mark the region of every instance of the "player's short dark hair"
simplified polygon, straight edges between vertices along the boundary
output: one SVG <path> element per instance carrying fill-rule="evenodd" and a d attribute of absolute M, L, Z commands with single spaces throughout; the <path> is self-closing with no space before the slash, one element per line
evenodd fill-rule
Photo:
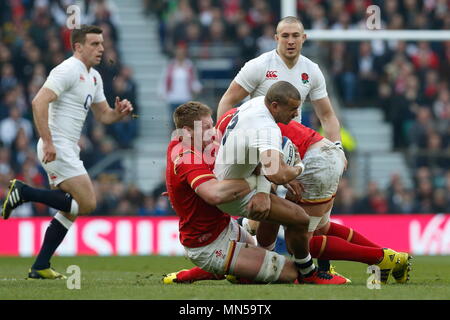
<path fill-rule="evenodd" d="M 180 129 L 186 126 L 193 129 L 195 121 L 199 121 L 202 117 L 207 116 L 212 116 L 212 111 L 210 107 L 200 102 L 196 101 L 189 101 L 177 107 L 173 114 L 173 120 L 177 129 Z"/>
<path fill-rule="evenodd" d="M 276 32 L 278 32 L 279 25 L 282 23 L 298 23 L 304 31 L 304 27 L 303 24 L 300 19 L 294 16 L 287 16 L 283 18 L 278 22 L 278 23 L 276 27 Z"/>
<path fill-rule="evenodd" d="M 94 25 L 81 25 L 80 28 L 76 28 L 72 30 L 70 39 L 71 43 L 71 47 L 74 52 L 75 50 L 75 43 L 79 43 L 84 44 L 86 39 L 86 35 L 90 33 L 100 34 L 104 31 L 98 26 Z"/>
<path fill-rule="evenodd" d="M 297 88 L 290 83 L 286 81 L 278 81 L 271 86 L 267 92 L 265 99 L 265 103 L 269 105 L 273 102 L 276 102 L 280 104 L 285 106 L 289 104 L 289 100 L 293 99 L 294 100 L 301 101 L 301 97 L 300 93 Z"/>

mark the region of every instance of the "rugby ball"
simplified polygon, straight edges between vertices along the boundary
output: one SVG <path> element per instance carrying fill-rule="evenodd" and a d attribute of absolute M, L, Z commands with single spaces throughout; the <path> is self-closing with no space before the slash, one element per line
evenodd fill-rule
<path fill-rule="evenodd" d="M 292 141 L 287 137 L 283 136 L 282 139 L 282 146 L 283 158 L 286 164 L 290 166 L 293 166 L 295 162 L 296 152 L 295 147 Z"/>

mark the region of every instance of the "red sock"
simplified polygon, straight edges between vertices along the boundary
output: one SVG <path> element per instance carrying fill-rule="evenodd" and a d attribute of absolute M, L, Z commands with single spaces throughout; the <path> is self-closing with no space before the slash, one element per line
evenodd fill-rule
<path fill-rule="evenodd" d="M 202 280 L 221 280 L 225 278 L 223 275 L 218 275 L 205 271 L 198 267 L 195 267 L 191 269 L 186 271 L 182 271 L 177 274 L 177 279 L 182 282 L 190 282 Z"/>
<path fill-rule="evenodd" d="M 368 264 L 370 265 L 378 263 L 384 254 L 382 249 L 359 245 L 351 243 L 341 238 L 333 236 L 315 236 L 311 238 L 309 245 L 310 247 L 310 253 L 313 258 L 318 258 L 326 260 L 339 260 L 354 261 Z"/>
<path fill-rule="evenodd" d="M 359 233 L 348 227 L 330 221 L 330 227 L 327 233 L 327 236 L 335 236 L 346 240 L 350 242 L 358 245 L 371 247 L 378 248 L 382 248 L 369 240 Z"/>

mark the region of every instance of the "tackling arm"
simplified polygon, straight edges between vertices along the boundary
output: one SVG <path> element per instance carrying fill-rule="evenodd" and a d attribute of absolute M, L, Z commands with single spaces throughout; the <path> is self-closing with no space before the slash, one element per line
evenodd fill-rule
<path fill-rule="evenodd" d="M 249 184 L 245 180 L 239 179 L 218 181 L 217 179 L 210 179 L 197 187 L 195 191 L 201 198 L 209 204 L 215 206 L 224 203 L 230 202 L 239 198 L 243 197 L 251 191 Z"/>

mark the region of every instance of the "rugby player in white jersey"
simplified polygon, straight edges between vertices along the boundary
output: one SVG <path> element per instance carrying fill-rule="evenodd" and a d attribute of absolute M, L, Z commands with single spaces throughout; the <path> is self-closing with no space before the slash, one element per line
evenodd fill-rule
<path fill-rule="evenodd" d="M 327 94 L 325 79 L 318 65 L 305 56 L 301 55 L 302 48 L 307 37 L 303 25 L 299 19 L 291 15 L 282 19 L 277 25 L 275 37 L 277 48 L 261 55 L 247 62 L 237 75 L 219 102 L 217 114 L 218 120 L 225 113 L 232 108 L 248 95 L 252 98 L 266 94 L 269 87 L 277 81 L 286 81 L 292 84 L 298 89 L 303 100 L 308 96 L 324 131 L 324 136 L 343 151 L 340 132 L 340 125 Z M 323 204 L 303 206 L 308 214 L 314 216 L 326 216 L 331 211 L 333 200 Z M 319 269 L 329 271 L 331 267 L 328 261 L 319 260 Z M 327 198 L 326 194 L 314 194 L 314 198 L 319 199 Z M 301 122 L 301 108 L 295 121 Z M 339 180 L 329 182 L 330 185 L 337 185 Z M 344 152 L 342 154 L 346 168 L 347 162 Z M 317 177 L 318 182 L 322 177 Z"/>
<path fill-rule="evenodd" d="M 277 25 L 275 37 L 277 48 L 247 62 L 237 75 L 219 102 L 217 115 L 218 119 L 225 113 L 249 95 L 252 99 L 257 96 L 265 95 L 272 84 L 281 80 L 289 82 L 298 89 L 302 98 L 309 97 L 324 130 L 325 137 L 332 141 L 341 141 L 340 125 L 327 94 L 325 79 L 318 65 L 300 53 L 306 38 L 303 25 L 298 18 L 290 16 L 282 19 Z M 301 111 L 296 121 L 301 122 Z"/>
<path fill-rule="evenodd" d="M 214 173 L 219 181 L 231 179 L 248 179 L 261 162 L 261 175 L 259 175 L 256 189 L 241 199 L 224 204 L 218 205 L 219 209 L 230 214 L 242 216 L 269 223 L 279 223 L 285 226 L 286 243 L 293 254 L 295 263 L 301 275 L 301 281 L 306 283 L 327 284 L 342 284 L 346 282 L 344 278 L 318 272 L 309 253 L 307 231 L 302 220 L 306 219 L 308 226 L 309 220 L 304 210 L 288 201 L 270 193 L 271 187 L 271 182 L 279 185 L 291 182 L 302 172 L 304 168 L 297 155 L 297 163 L 290 167 L 283 161 L 281 147 L 282 135 L 277 123 L 289 123 L 294 117 L 298 116 L 298 107 L 301 101 L 300 93 L 293 85 L 285 81 L 279 81 L 271 86 L 266 95 L 252 99 L 240 107 L 231 120 L 222 138 L 214 167 Z M 258 216 L 254 216 L 251 212 L 257 207 Z M 261 210 L 265 206 L 267 210 Z M 256 196 L 259 200 L 255 201 Z"/>
<path fill-rule="evenodd" d="M 28 279 L 60 279 L 66 277 L 50 268 L 50 260 L 78 215 L 87 215 L 96 209 L 96 199 L 92 182 L 79 156 L 80 149 L 78 143 L 87 114 L 91 108 L 96 119 L 104 124 L 110 124 L 121 120 L 130 115 L 133 110 L 132 104 L 127 99 L 121 100 L 116 97 L 114 108 L 110 107 L 104 95 L 102 77 L 93 67 L 100 63 L 104 51 L 102 29 L 96 26 L 83 25 L 78 29 L 74 29 L 71 34 L 71 44 L 73 51 L 73 56 L 64 61 L 52 70 L 43 86 L 32 101 L 32 106 L 35 125 L 40 137 L 37 146 L 37 153 L 43 167 L 47 173 L 52 191 L 33 188 L 18 180 L 12 180 L 2 208 L 2 217 L 7 220 L 14 209 L 21 204 L 29 201 L 43 203 L 58 210 L 46 231 L 41 249 L 29 272 Z"/>

